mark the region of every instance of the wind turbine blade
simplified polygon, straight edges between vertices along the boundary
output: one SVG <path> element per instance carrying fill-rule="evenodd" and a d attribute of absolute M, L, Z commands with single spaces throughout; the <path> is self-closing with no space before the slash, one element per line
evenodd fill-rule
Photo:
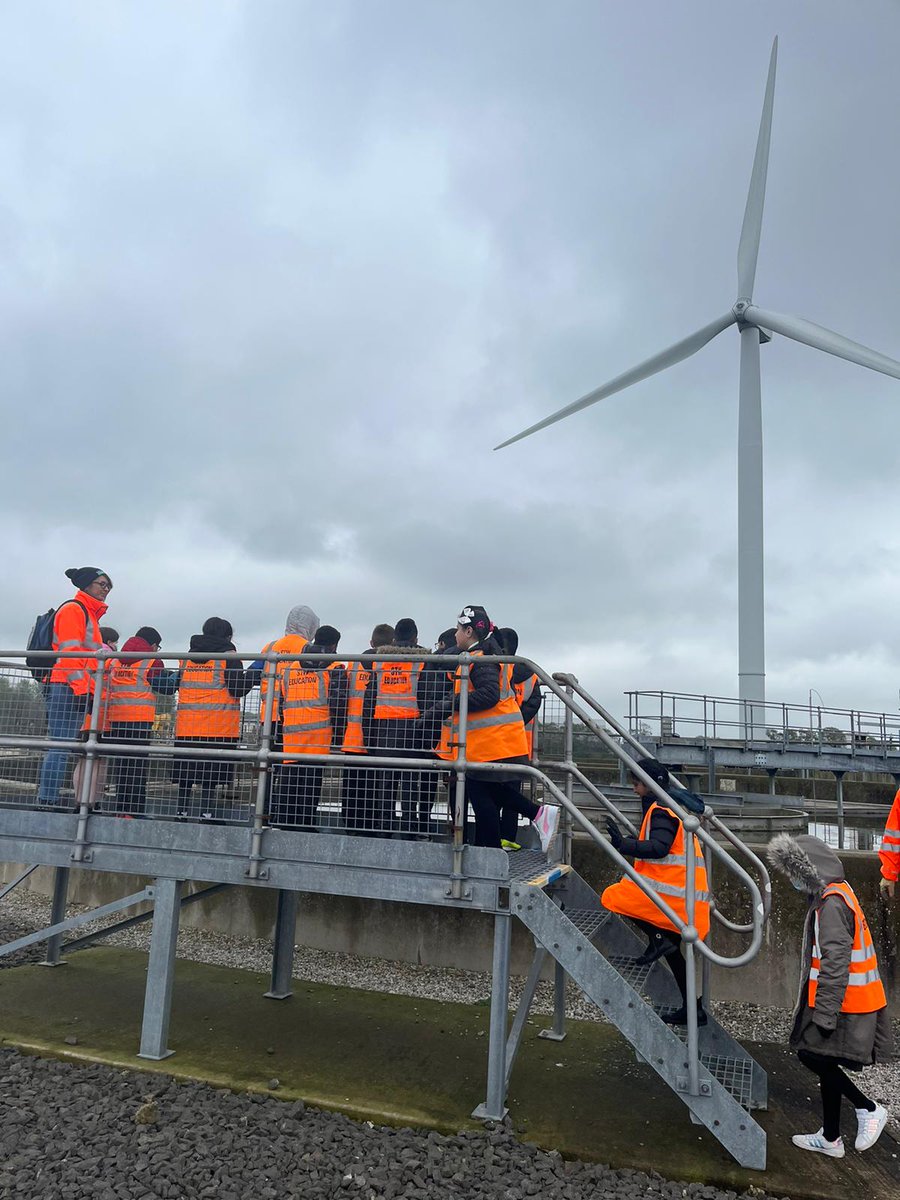
<path fill-rule="evenodd" d="M 768 166 L 773 108 L 778 40 L 776 36 L 772 47 L 768 77 L 753 166 L 738 251 L 738 299 L 748 300 L 752 298 L 760 241 Z"/>
<path fill-rule="evenodd" d="M 881 373 L 900 379 L 900 362 L 894 360 L 834 332 L 800 318 L 776 313 L 750 305 L 741 316 L 744 322 L 773 331 L 793 340 Z"/>
<path fill-rule="evenodd" d="M 730 311 L 713 322 L 593 391 L 498 445 L 494 448 L 499 450 L 657 373 L 691 356 L 735 322 L 734 312 Z"/>

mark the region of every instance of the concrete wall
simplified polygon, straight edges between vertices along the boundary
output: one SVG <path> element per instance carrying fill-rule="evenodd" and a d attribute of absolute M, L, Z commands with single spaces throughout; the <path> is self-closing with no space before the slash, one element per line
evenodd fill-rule
<path fill-rule="evenodd" d="M 301 897 L 297 929 L 297 943 L 325 950 L 437 966 L 490 971 L 492 919 L 489 915 L 432 907 L 306 894 Z M 805 908 L 804 898 L 779 876 L 773 879 L 772 917 L 766 928 L 763 948 L 755 960 L 743 970 L 713 969 L 713 993 L 719 998 L 791 1007 L 797 990 L 799 942 Z M 879 956 L 881 969 L 895 1014 L 900 1015 L 900 898 L 887 905 L 878 894 L 878 859 L 871 853 L 845 852 L 842 856 L 849 879 L 868 917 Z M 239 937 L 271 939 L 275 916 L 275 893 L 267 889 L 233 888 L 184 909 L 182 925 L 215 930 Z M 70 898 L 77 903 L 94 906 L 141 889 L 145 881 L 135 877 L 72 870 Z M 609 861 L 592 843 L 576 841 L 573 865 L 598 891 L 614 879 Z M 739 889 L 721 876 L 715 887 L 720 909 L 733 920 L 748 920 Z M 532 955 L 533 940 L 517 921 L 513 928 L 513 971 L 525 975 Z M 713 944 L 719 952 L 737 954 L 746 944 L 746 938 L 716 928 Z M 52 890 L 53 872 L 41 867 L 23 886 L 47 896 Z M 0 880 L 8 881 L 21 869 L 10 864 L 0 864 Z"/>

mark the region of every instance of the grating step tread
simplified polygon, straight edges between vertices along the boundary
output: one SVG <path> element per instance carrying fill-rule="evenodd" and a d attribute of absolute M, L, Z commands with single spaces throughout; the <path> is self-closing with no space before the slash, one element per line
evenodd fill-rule
<path fill-rule="evenodd" d="M 509 865 L 509 877 L 511 881 L 528 883 L 538 876 L 542 876 L 556 869 L 563 869 L 568 870 L 565 865 L 549 858 L 539 850 L 522 850 L 507 853 Z"/>
<path fill-rule="evenodd" d="M 637 964 L 630 956 L 616 955 L 610 955 L 607 960 L 635 990 L 640 990 L 646 982 L 655 964 Z"/>
<path fill-rule="evenodd" d="M 588 939 L 593 938 L 612 915 L 609 910 L 599 909 L 564 909 L 564 916 Z"/>
<path fill-rule="evenodd" d="M 708 1055 L 700 1054 L 700 1062 L 734 1098 L 742 1107 L 749 1110 L 751 1106 L 752 1065 L 750 1061 L 722 1055 Z"/>

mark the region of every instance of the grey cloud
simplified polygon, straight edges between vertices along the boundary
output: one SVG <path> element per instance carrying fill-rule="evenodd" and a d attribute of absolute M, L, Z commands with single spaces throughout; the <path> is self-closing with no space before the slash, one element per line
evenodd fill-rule
<path fill-rule="evenodd" d="M 736 454 L 738 345 L 733 330 L 677 369 L 498 455 L 489 447 L 724 311 L 734 299 L 734 261 L 771 34 L 782 34 L 775 130 L 757 293 L 772 308 L 799 313 L 900 357 L 895 325 L 896 74 L 893 60 L 900 15 L 882 7 L 866 22 L 839 6 L 758 4 L 750 33 L 740 10 L 715 4 L 546 8 L 499 3 L 265 3 L 123 9 L 116 20 L 36 4 L 4 13 L 0 27 L 0 387 L 9 421 L 0 486 L 4 535 L 19 564 L 0 623 L 6 643 L 21 641 L 33 613 L 60 598 L 65 566 L 102 559 L 116 578 L 115 619 L 158 625 L 173 648 L 215 610 L 233 620 L 240 646 L 252 651 L 279 630 L 290 604 L 306 603 L 343 631 L 345 648 L 364 647 L 373 623 L 412 612 L 427 638 L 473 598 L 521 631 L 523 650 L 582 673 L 615 711 L 629 686 L 732 693 L 736 675 Z M 890 501 L 900 417 L 897 384 L 777 339 L 763 352 L 770 686 L 802 697 L 811 685 L 864 705 L 892 703 L 898 655 L 892 625 L 900 593 Z"/>

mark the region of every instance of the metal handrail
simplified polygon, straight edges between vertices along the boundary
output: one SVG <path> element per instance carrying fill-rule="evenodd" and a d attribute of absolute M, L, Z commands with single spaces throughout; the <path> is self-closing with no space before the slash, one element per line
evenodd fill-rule
<path fill-rule="evenodd" d="M 763 886 L 762 902 L 763 906 L 763 921 L 767 920 L 771 907 L 771 880 L 764 861 L 729 830 L 707 805 L 702 818 L 737 850 L 748 858 L 761 875 Z M 581 686 L 573 676 L 557 674 L 556 678 L 565 680 L 582 701 L 590 707 L 642 758 L 650 757 L 649 753 L 635 737 L 613 716 L 588 693 Z M 655 794 L 667 804 L 672 804 L 674 798 L 640 770 L 633 770 L 636 765 L 607 734 L 581 713 L 581 718 L 621 760 L 630 765 L 629 769 L 651 787 Z M 748 933 L 755 925 L 755 921 L 749 926 L 735 926 L 715 910 L 718 917 L 727 927 Z M 700 838 L 718 852 L 717 843 L 701 829 Z M 690 815 L 675 801 L 674 807 L 683 820 Z M 686 790 L 685 785 L 674 775 L 670 776 L 679 789 Z M 727 854 L 727 861 L 733 861 Z"/>
<path fill-rule="evenodd" d="M 656 892 L 543 770 L 529 765 L 502 763 L 471 763 L 464 757 L 468 690 L 460 690 L 459 755 L 452 764 L 457 776 L 457 793 L 454 808 L 454 886 L 462 881 L 462 793 L 467 766 L 489 774 L 510 774 L 538 780 L 566 813 L 623 871 L 682 935 L 690 968 L 694 951 L 722 967 L 737 968 L 752 960 L 761 946 L 763 925 L 768 909 L 754 879 L 707 833 L 696 816 L 686 810 L 644 773 L 617 738 L 624 741 L 643 758 L 645 749 L 569 675 L 551 675 L 532 660 L 514 655 L 491 656 L 491 662 L 526 665 L 547 689 L 559 698 L 635 776 L 642 779 L 656 796 L 680 817 L 685 831 L 687 877 L 685 922 Z M 750 946 L 738 956 L 722 956 L 701 941 L 694 921 L 695 877 L 694 834 L 712 853 L 723 861 L 750 893 L 754 920 L 748 928 L 729 926 L 751 934 Z M 80 743 L 56 739 L 0 736 L 0 745 L 63 749 L 87 757 L 82 780 L 73 861 L 83 861 L 91 812 L 89 803 L 93 765 L 97 758 L 135 754 L 171 757 L 197 757 L 196 748 L 152 744 L 139 746 L 98 739 L 104 663 L 107 659 L 146 660 L 147 651 L 117 652 L 79 650 L 44 653 L 46 657 L 97 659 L 91 725 L 86 742 Z M 264 770 L 267 763 L 285 761 L 291 754 L 267 746 L 265 732 L 259 749 L 203 748 L 202 757 L 254 762 Z M 355 654 L 257 654 L 253 660 L 276 664 L 299 660 L 323 663 L 372 661 L 372 651 Z M 403 767 L 410 770 L 445 771 L 448 765 L 440 761 L 366 754 L 365 765 L 373 767 Z M 417 661 L 440 663 L 453 670 L 461 666 L 465 674 L 478 659 L 468 654 L 450 655 L 417 655 Z M 358 755 L 332 754 L 304 755 L 304 762 L 313 765 L 361 764 Z M 251 843 L 251 870 L 259 864 L 262 821 L 258 791 Z M 762 873 L 770 894 L 769 876 L 762 862 L 715 819 L 711 819 L 733 845 L 747 854 Z M 156 659 L 209 662 L 210 652 L 153 652 Z M 575 705 L 573 694 L 595 711 L 615 732 L 616 738 Z M 235 651 L 214 654 L 215 659 L 243 663 L 250 654 Z M 404 661 L 409 657 L 400 650 L 393 654 L 378 652 L 379 661 Z M 0 658 L 24 659 L 26 651 L 0 651 Z M 271 727 L 271 704 L 267 698 L 262 724 Z M 596 796 L 613 812 L 625 819 L 599 790 Z M 553 765 L 578 772 L 574 762 Z"/>

